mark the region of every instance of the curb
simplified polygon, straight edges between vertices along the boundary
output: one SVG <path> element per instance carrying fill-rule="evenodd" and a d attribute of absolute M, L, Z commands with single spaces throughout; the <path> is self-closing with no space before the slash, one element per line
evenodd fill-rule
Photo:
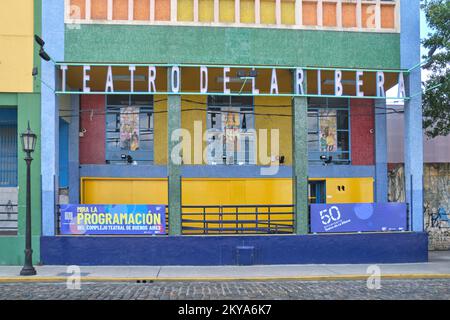
<path fill-rule="evenodd" d="M 194 281 L 198 282 L 203 281 L 217 282 L 228 281 L 329 281 L 352 280 L 365 280 L 372 275 L 362 274 L 356 275 L 329 275 L 307 276 L 277 277 L 193 277 L 152 277 L 148 278 L 142 277 L 81 277 L 81 282 L 139 282 L 143 281 L 150 282 L 183 282 Z M 0 283 L 27 283 L 50 282 L 66 282 L 68 278 L 59 276 L 49 277 L 32 276 L 30 277 L 0 277 Z M 381 275 L 381 279 L 438 279 L 450 279 L 450 274 L 388 274 L 384 275 Z"/>

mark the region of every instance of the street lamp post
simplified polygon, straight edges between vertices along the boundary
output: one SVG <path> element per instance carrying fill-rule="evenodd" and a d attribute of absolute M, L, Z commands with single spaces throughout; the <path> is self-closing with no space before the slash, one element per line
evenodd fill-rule
<path fill-rule="evenodd" d="M 31 131 L 29 121 L 27 130 L 23 133 L 21 135 L 22 148 L 26 155 L 25 159 L 27 166 L 26 206 L 26 224 L 25 247 L 25 258 L 24 265 L 19 275 L 25 276 L 36 275 L 36 271 L 32 263 L 32 251 L 31 220 L 31 198 L 30 175 L 30 166 L 33 159 L 31 155 L 35 148 L 37 138 L 36 134 Z"/>

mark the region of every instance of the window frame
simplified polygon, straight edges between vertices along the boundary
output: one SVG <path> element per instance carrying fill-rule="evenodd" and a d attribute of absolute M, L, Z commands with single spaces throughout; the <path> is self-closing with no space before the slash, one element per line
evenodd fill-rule
<path fill-rule="evenodd" d="M 154 95 L 144 95 L 150 97 L 150 104 L 146 104 L 132 103 L 134 97 L 140 97 L 135 95 L 129 94 L 131 95 L 117 95 L 123 97 L 128 96 L 128 104 L 109 104 L 108 99 L 111 95 L 106 95 L 105 104 L 105 159 L 106 163 L 123 163 L 125 160 L 120 157 L 123 154 L 132 156 L 133 161 L 137 161 L 152 164 L 154 163 L 154 148 L 155 140 L 154 136 L 155 132 L 154 127 Z M 150 114 L 151 116 L 149 132 L 147 133 L 153 136 L 150 148 L 145 150 L 139 149 L 134 151 L 130 150 L 110 150 L 108 146 L 108 133 L 112 133 L 108 131 L 108 115 L 113 114 L 120 117 L 120 109 L 125 107 L 139 107 L 139 138 L 141 142 L 141 114 Z M 114 108 L 114 111 L 110 111 L 109 108 Z"/>
<path fill-rule="evenodd" d="M 224 96 L 208 95 L 207 100 L 206 119 L 207 123 L 206 127 L 208 131 L 212 130 L 215 132 L 224 134 L 223 129 L 211 128 L 209 126 L 210 124 L 209 113 L 217 113 L 221 115 L 220 122 L 224 113 L 227 113 L 222 108 L 232 108 L 234 107 L 239 108 L 239 117 L 243 114 L 250 115 L 252 116 L 252 128 L 240 129 L 240 134 L 244 134 L 246 136 L 243 140 L 246 146 L 244 153 L 244 163 L 239 162 L 238 152 L 234 149 L 233 158 L 233 163 L 227 163 L 226 146 L 222 141 L 223 148 L 221 161 L 219 161 L 215 164 L 211 163 L 215 161 L 208 153 L 207 158 L 207 165 L 223 165 L 232 166 L 243 165 L 248 166 L 257 165 L 256 153 L 253 160 L 251 154 L 251 140 L 255 145 L 257 141 L 254 137 L 256 133 L 255 124 L 256 120 L 255 113 L 254 96 L 235 96 L 237 95 Z M 233 98 L 238 98 L 249 99 L 248 103 L 239 102 L 237 103 L 233 102 Z M 224 101 L 218 102 L 211 101 L 215 98 L 223 99 L 224 97 L 229 99 L 228 103 Z M 209 139 L 207 143 L 210 143 Z M 215 159 L 219 159 L 217 156 Z M 246 121 L 248 124 L 248 119 Z M 253 131 L 253 138 L 252 136 Z"/>
<path fill-rule="evenodd" d="M 323 163 L 323 161 L 319 159 L 321 155 L 332 156 L 332 164 L 338 164 L 351 165 L 352 161 L 351 127 L 351 116 L 350 99 L 346 98 L 317 98 L 322 99 L 325 103 L 320 106 L 317 104 L 310 104 L 310 99 L 308 99 L 308 107 L 307 111 L 308 117 L 308 139 L 307 143 L 308 151 L 308 162 L 311 164 L 319 163 Z M 327 151 L 320 151 L 320 139 L 319 142 L 319 146 L 318 151 L 313 151 L 309 150 L 309 135 L 314 133 L 319 134 L 320 130 L 319 110 L 336 110 L 336 139 L 338 139 L 338 132 L 348 132 L 348 151 L 335 151 L 331 152 Z M 340 110 L 347 111 L 347 129 L 338 129 L 338 111 Z M 309 130 L 309 113 L 316 112 L 317 125 L 318 131 L 314 132 Z M 346 102 L 346 106 L 339 106 L 330 105 L 330 99 L 338 99 Z M 348 155 L 347 159 L 337 158 L 340 156 L 344 155 L 344 153 Z"/>
<path fill-rule="evenodd" d="M 5 108 L 0 108 L 0 113 L 4 113 L 6 116 L 2 119 L 0 119 L 0 128 L 8 130 L 13 130 L 13 134 L 8 138 L 13 140 L 8 142 L 12 143 L 9 146 L 12 153 L 8 156 L 13 160 L 7 165 L 3 163 L 4 167 L 0 163 L 0 171 L 1 175 L 6 177 L 3 184 L 0 179 L 0 188 L 6 187 L 4 188 L 18 187 L 18 171 L 19 169 L 18 164 L 19 154 L 18 150 L 20 141 L 18 135 L 18 121 L 17 119 L 18 115 L 17 108 L 11 107 Z"/>

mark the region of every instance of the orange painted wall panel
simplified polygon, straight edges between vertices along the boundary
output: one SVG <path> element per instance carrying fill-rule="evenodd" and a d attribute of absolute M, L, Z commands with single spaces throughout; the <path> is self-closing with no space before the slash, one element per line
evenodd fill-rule
<path fill-rule="evenodd" d="M 86 15 L 85 14 L 85 0 L 71 0 L 70 2 L 70 6 L 69 17 L 72 19 L 85 19 Z"/>
<path fill-rule="evenodd" d="M 137 20 L 149 20 L 150 18 L 150 8 L 149 1 L 147 0 L 134 0 L 134 19 Z"/>
<path fill-rule="evenodd" d="M 128 0 L 114 0 L 113 3 L 113 20 L 128 20 Z"/>
<path fill-rule="evenodd" d="M 375 28 L 375 7 L 377 7 L 373 4 L 363 4 L 362 7 L 362 15 L 361 13 L 362 21 L 362 27 L 365 28 Z"/>
<path fill-rule="evenodd" d="M 334 3 L 323 3 L 323 25 L 326 26 L 333 26 L 331 27 L 337 26 L 336 8 L 336 4 Z"/>
<path fill-rule="evenodd" d="M 391 5 L 382 5 L 381 8 L 381 27 L 384 28 L 395 28 L 395 6 Z"/>
<path fill-rule="evenodd" d="M 101 20 L 106 20 L 107 18 L 107 0 L 91 0 L 91 17 L 92 19 Z"/>
<path fill-rule="evenodd" d="M 317 25 L 317 7 L 316 3 L 313 3 L 303 2 L 302 10 L 303 14 L 303 24 L 313 26 Z"/>
<path fill-rule="evenodd" d="M 355 27 L 357 26 L 356 19 L 356 4 L 346 3 L 348 4 L 344 3 L 342 5 L 342 23 L 343 27 Z"/>
<path fill-rule="evenodd" d="M 155 20 L 164 21 L 170 21 L 170 0 L 155 0 Z"/>

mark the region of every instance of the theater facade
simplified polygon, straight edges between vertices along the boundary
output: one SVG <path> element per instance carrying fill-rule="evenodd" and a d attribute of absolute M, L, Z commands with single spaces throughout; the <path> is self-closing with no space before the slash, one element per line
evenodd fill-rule
<path fill-rule="evenodd" d="M 46 264 L 111 265 L 125 264 L 174 265 L 280 264 L 287 263 L 366 263 L 427 261 L 427 235 L 423 231 L 422 187 L 422 129 L 419 38 L 419 0 L 364 1 L 355 0 L 67 0 L 43 2 L 42 7 L 42 37 L 52 61 L 42 63 L 42 80 L 50 85 L 42 87 L 41 103 L 42 141 L 42 214 L 41 261 Z M 395 98 L 404 99 L 404 125 L 406 203 L 388 203 L 386 115 L 393 111 L 386 107 L 389 90 L 395 90 Z"/>

